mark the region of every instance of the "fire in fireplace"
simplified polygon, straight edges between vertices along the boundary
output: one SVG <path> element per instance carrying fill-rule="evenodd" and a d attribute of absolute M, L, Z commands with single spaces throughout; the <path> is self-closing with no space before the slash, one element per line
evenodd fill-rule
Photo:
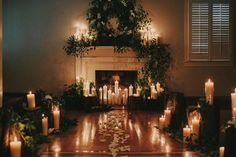
<path fill-rule="evenodd" d="M 108 70 L 96 70 L 95 72 L 96 82 L 95 82 L 97 87 L 101 87 L 106 84 L 107 85 L 113 85 L 115 80 L 119 81 L 119 85 L 122 87 L 128 87 L 131 83 L 134 87 L 136 80 L 137 82 L 137 74 L 138 74 L 136 70 L 124 70 L 120 71 Z"/>

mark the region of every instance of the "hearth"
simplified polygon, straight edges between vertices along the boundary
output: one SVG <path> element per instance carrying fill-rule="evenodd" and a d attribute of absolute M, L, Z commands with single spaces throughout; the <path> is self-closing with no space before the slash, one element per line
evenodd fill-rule
<path fill-rule="evenodd" d="M 119 84 L 121 88 L 125 88 L 124 87 L 128 88 L 128 86 L 132 84 L 134 86 L 137 79 L 138 74 L 137 70 L 96 70 L 95 73 L 95 82 L 97 87 L 102 87 L 104 85 L 114 85 L 114 81 L 119 81 Z"/>

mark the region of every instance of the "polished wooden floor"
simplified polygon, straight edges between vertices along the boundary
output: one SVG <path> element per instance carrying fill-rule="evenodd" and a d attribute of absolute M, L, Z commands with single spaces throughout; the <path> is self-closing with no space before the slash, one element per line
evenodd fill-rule
<path fill-rule="evenodd" d="M 60 157 L 64 156 L 95 157 L 106 157 L 110 156 L 129 157 L 152 157 L 156 156 L 175 157 L 198 157 L 198 153 L 191 152 L 186 150 L 183 144 L 172 139 L 166 134 L 158 130 L 155 126 L 158 126 L 158 113 L 154 112 L 119 110 L 113 110 L 109 112 L 88 113 L 78 112 L 72 112 L 66 113 L 72 118 L 77 118 L 79 122 L 77 126 L 69 130 L 63 135 L 55 137 L 50 144 L 46 144 L 42 146 L 39 152 L 41 157 L 53 157 L 51 156 Z"/>

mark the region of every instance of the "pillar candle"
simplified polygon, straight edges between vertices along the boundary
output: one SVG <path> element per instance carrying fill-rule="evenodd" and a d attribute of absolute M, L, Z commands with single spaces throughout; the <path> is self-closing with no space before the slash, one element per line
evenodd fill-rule
<path fill-rule="evenodd" d="M 234 108 L 236 108 L 236 87 L 234 93 L 231 93 L 231 98 L 232 112 L 232 116 L 236 116 L 234 114 Z"/>
<path fill-rule="evenodd" d="M 158 95 L 157 91 L 155 89 L 151 91 L 151 99 L 157 99 Z"/>
<path fill-rule="evenodd" d="M 35 94 L 32 94 L 31 90 L 28 95 L 27 93 L 28 108 L 29 106 L 30 109 L 35 108 Z"/>
<path fill-rule="evenodd" d="M 113 91 L 112 96 L 112 102 L 111 100 L 112 103 L 110 104 L 115 105 L 115 93 Z"/>
<path fill-rule="evenodd" d="M 122 104 L 124 105 L 128 104 L 126 102 L 126 97 L 124 93 L 122 95 Z"/>
<path fill-rule="evenodd" d="M 116 94 L 118 93 L 119 85 L 119 81 L 115 81 L 115 89 L 114 90 Z"/>
<path fill-rule="evenodd" d="M 165 127 L 168 127 L 169 123 L 170 125 L 171 115 L 171 110 L 169 110 L 168 107 L 165 111 L 164 109 L 165 123 Z"/>
<path fill-rule="evenodd" d="M 48 117 L 44 116 L 44 114 L 42 114 L 42 132 L 44 136 L 47 136 L 48 134 Z"/>
<path fill-rule="evenodd" d="M 141 94 L 141 88 L 138 86 L 136 90 L 137 97 L 138 96 L 142 95 Z"/>
<path fill-rule="evenodd" d="M 122 91 L 120 87 L 118 90 L 118 105 L 121 105 L 122 103 Z"/>
<path fill-rule="evenodd" d="M 15 140 L 10 142 L 10 147 L 11 157 L 21 157 L 21 143 L 19 140 L 18 142 L 16 137 L 15 135 L 14 139 Z"/>
<path fill-rule="evenodd" d="M 236 117 L 236 107 L 233 107 L 233 117 Z"/>
<path fill-rule="evenodd" d="M 101 105 L 102 103 L 102 97 L 103 99 L 102 90 L 103 90 L 100 86 L 99 91 L 99 101 Z"/>
<path fill-rule="evenodd" d="M 163 114 L 159 119 L 159 128 L 162 129 L 165 127 L 165 118 Z"/>
<path fill-rule="evenodd" d="M 103 103 L 106 104 L 107 104 L 107 86 L 105 84 L 103 87 Z"/>
<path fill-rule="evenodd" d="M 224 153 L 225 147 L 219 147 L 219 157 L 224 157 Z"/>
<path fill-rule="evenodd" d="M 157 93 L 159 94 L 161 91 L 160 83 L 158 81 L 156 85 Z"/>
<path fill-rule="evenodd" d="M 59 129 L 60 127 L 60 112 L 57 106 L 53 111 L 53 114 L 54 126 L 55 129 Z"/>
<path fill-rule="evenodd" d="M 193 134 L 193 139 L 197 139 L 199 135 L 200 121 L 197 117 L 194 117 L 192 120 L 192 132 L 194 135 Z"/>
<path fill-rule="evenodd" d="M 125 105 L 127 105 L 128 101 L 128 89 L 126 87 L 124 90 L 125 96 L 126 101 L 125 99 Z"/>
<path fill-rule="evenodd" d="M 108 91 L 108 104 L 112 104 L 112 90 L 110 88 Z"/>
<path fill-rule="evenodd" d="M 206 102 L 210 102 L 209 103 L 211 106 L 213 104 L 214 92 L 214 82 L 212 82 L 209 78 L 207 82 L 205 82 L 205 90 Z"/>
<path fill-rule="evenodd" d="M 187 142 L 187 138 L 190 138 L 191 132 L 191 130 L 189 126 L 187 124 L 185 128 L 183 128 L 183 138 L 184 142 Z"/>
<path fill-rule="evenodd" d="M 133 86 L 131 84 L 129 87 L 129 96 L 132 96 L 133 94 Z"/>

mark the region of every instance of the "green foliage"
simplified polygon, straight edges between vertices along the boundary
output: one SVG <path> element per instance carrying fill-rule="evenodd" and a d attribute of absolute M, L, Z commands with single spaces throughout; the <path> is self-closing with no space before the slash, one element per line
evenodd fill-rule
<path fill-rule="evenodd" d="M 65 88 L 63 93 L 63 97 L 76 97 L 80 96 L 82 91 L 83 91 L 83 83 L 79 83 L 81 82 L 77 83 L 77 82 L 75 83 L 74 83 L 70 85 L 65 85 Z"/>
<path fill-rule="evenodd" d="M 90 7 L 87 12 L 87 18 L 89 25 L 89 33 L 93 38 L 86 39 L 82 37 L 80 40 L 73 35 L 69 37 L 63 49 L 69 55 L 82 57 L 84 53 L 89 51 L 97 46 L 113 46 L 115 52 L 119 53 L 123 53 L 130 49 L 134 50 L 136 52 L 136 56 L 139 60 L 142 59 L 146 62 L 142 70 L 143 76 L 142 80 L 148 82 L 149 79 L 157 81 L 161 83 L 165 87 L 167 86 L 166 83 L 168 72 L 171 62 L 171 58 L 169 46 L 167 44 L 163 44 L 153 39 L 150 43 L 146 44 L 142 41 L 141 36 L 140 30 L 149 26 L 150 26 L 151 20 L 148 15 L 148 13 L 143 7 L 140 0 L 91 0 L 89 5 Z"/>

